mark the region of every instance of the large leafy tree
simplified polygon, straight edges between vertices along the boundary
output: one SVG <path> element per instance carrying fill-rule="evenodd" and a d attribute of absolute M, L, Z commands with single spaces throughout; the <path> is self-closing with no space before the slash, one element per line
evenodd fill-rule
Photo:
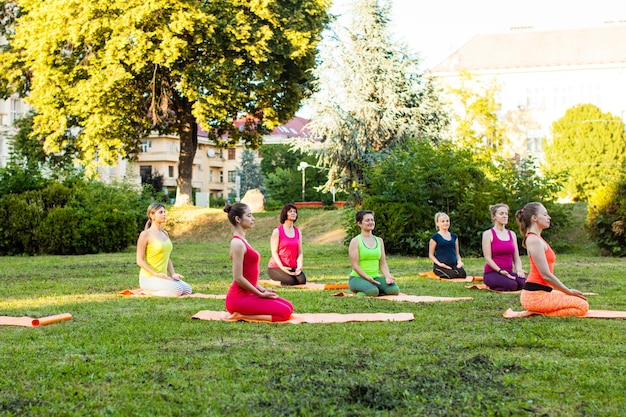
<path fill-rule="evenodd" d="M 327 20 L 328 0 L 140 0 L 16 0 L 0 2 L 0 30 L 8 42 L 0 53 L 0 93 L 20 92 L 36 111 L 34 133 L 45 138 L 46 152 L 59 153 L 71 145 L 79 149 L 81 160 L 87 164 L 115 164 L 118 158 L 136 154 L 140 138 L 153 130 L 178 133 L 180 139 L 179 177 L 176 205 L 191 202 L 192 165 L 197 146 L 197 122 L 201 124 L 216 143 L 224 146 L 242 141 L 250 148 L 257 147 L 265 130 L 293 116 L 301 101 L 310 91 L 317 44 Z M 243 113 L 249 117 L 243 128 L 235 128 L 234 123 Z M 75 141 L 69 142 L 64 139 L 68 130 L 76 133 Z"/>
<path fill-rule="evenodd" d="M 476 157 L 489 162 L 496 155 L 503 155 L 507 141 L 504 124 L 499 120 L 498 115 L 501 105 L 496 99 L 498 88 L 495 80 L 485 81 L 479 79 L 473 74 L 466 72 L 461 72 L 459 85 L 455 87 L 450 87 L 449 90 L 456 99 L 459 105 L 457 111 L 452 112 L 452 116 L 456 139 L 462 147 L 472 149 Z"/>
<path fill-rule="evenodd" d="M 624 132 L 624 123 L 622 119 L 609 113 L 604 113 L 597 107 L 591 104 L 579 104 L 567 110 L 563 117 L 553 123 L 552 128 L 552 141 L 546 144 L 544 148 L 545 158 L 545 172 L 553 174 L 566 174 L 563 190 L 566 196 L 578 201 L 587 201 L 594 191 L 607 183 L 619 181 L 624 170 L 626 159 L 626 138 Z"/>
<path fill-rule="evenodd" d="M 321 165 L 329 168 L 325 191 L 335 187 L 350 192 L 358 202 L 364 182 L 364 168 L 373 164 L 380 152 L 386 151 L 407 140 L 436 140 L 447 122 L 433 86 L 418 70 L 419 61 L 403 46 L 393 41 L 388 30 L 390 9 L 388 2 L 375 0 L 357 0 L 352 2 L 351 19 L 345 27 L 341 24 L 346 19 L 339 19 L 334 32 L 337 36 L 328 36 L 328 42 L 319 49 L 323 61 L 318 68 L 319 80 L 319 92 L 314 95 L 311 101 L 312 121 L 309 126 L 313 136 L 323 141 L 305 147 L 302 141 L 297 149 L 318 152 Z"/>

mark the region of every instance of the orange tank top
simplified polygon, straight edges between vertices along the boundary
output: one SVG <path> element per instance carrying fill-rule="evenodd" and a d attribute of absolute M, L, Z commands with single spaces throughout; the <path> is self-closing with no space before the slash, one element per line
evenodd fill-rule
<path fill-rule="evenodd" d="M 556 257 L 555 253 L 550 246 L 541 236 L 534 234 L 527 234 L 525 239 L 533 238 L 537 238 L 541 240 L 544 244 L 546 248 L 545 252 L 546 258 L 550 272 L 553 273 Z M 532 257 L 529 254 L 530 266 L 530 272 L 526 281 L 543 285 L 551 287 L 549 283 L 545 281 L 538 270 Z"/>

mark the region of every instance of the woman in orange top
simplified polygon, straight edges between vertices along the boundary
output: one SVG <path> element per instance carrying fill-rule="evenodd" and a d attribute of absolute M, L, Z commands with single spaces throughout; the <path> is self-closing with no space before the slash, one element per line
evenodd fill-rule
<path fill-rule="evenodd" d="M 549 316 L 584 316 L 589 308 L 588 302 L 580 291 L 568 288 L 553 274 L 556 255 L 550 246 L 541 236 L 542 230 L 549 228 L 551 218 L 543 204 L 536 202 L 526 204 L 521 210 L 516 211 L 516 218 L 519 224 L 521 234 L 525 237 L 522 244 L 527 250 L 531 264 L 530 272 L 522 290 L 520 301 L 523 308 L 527 310 Z"/>

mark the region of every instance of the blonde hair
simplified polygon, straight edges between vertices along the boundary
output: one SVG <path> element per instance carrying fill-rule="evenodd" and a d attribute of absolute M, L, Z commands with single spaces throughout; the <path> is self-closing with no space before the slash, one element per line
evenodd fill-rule
<path fill-rule="evenodd" d="M 148 219 L 145 225 L 144 231 L 150 228 L 152 224 L 152 222 L 151 215 L 162 208 L 166 209 L 165 208 L 165 206 L 161 203 L 153 203 L 148 206 L 147 211 L 147 215 Z"/>
<path fill-rule="evenodd" d="M 492 205 L 489 207 L 492 217 L 494 217 L 495 216 L 499 208 L 506 208 L 507 212 L 511 210 L 510 209 L 508 205 L 503 203 L 499 203 L 497 204 Z"/>
<path fill-rule="evenodd" d="M 435 224 L 438 228 L 437 222 L 438 223 L 439 218 L 440 218 L 444 216 L 449 218 L 449 216 L 444 212 L 437 212 L 434 217 Z"/>

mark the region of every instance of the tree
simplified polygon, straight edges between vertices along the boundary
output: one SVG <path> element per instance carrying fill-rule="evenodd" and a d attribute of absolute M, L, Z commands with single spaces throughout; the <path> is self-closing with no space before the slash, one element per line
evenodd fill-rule
<path fill-rule="evenodd" d="M 248 190 L 255 189 L 259 189 L 259 191 L 264 192 L 264 180 L 260 165 L 255 160 L 255 153 L 247 149 L 244 149 L 241 158 L 240 166 L 236 172 L 240 179 L 240 196 L 243 197 Z"/>
<path fill-rule="evenodd" d="M 576 201 L 587 201 L 594 191 L 607 183 L 619 181 L 625 166 L 626 140 L 624 132 L 624 123 L 622 119 L 609 113 L 604 113 L 597 107 L 591 104 L 581 104 L 568 109 L 563 117 L 552 124 L 552 141 L 546 144 L 544 148 L 545 158 L 545 172 L 555 174 L 562 173 L 567 174 L 563 188 L 564 194 Z"/>
<path fill-rule="evenodd" d="M 217 144 L 223 146 L 243 142 L 252 149 L 259 145 L 262 133 L 294 115 L 303 99 L 310 93 L 313 76 L 309 70 L 315 65 L 316 48 L 327 20 L 328 0 L 303 0 L 296 2 L 281 0 L 254 1 L 242 0 L 157 0 L 153 1 L 125 0 L 98 1 L 74 0 L 69 6 L 66 0 L 16 0 L 0 2 L 0 34 L 4 34 L 8 42 L 0 53 L 0 92 L 5 96 L 17 90 L 36 111 L 34 133 L 44 137 L 46 153 L 61 153 L 68 144 L 62 139 L 68 130 L 77 132 L 76 145 L 85 164 L 115 164 L 119 158 L 137 154 L 141 137 L 154 130 L 164 133 L 176 132 L 180 139 L 179 175 L 176 205 L 191 202 L 192 165 L 197 146 L 198 121 Z M 235 128 L 234 122 L 243 114 L 249 116 L 242 129 Z"/>
<path fill-rule="evenodd" d="M 292 150 L 289 145 L 278 144 L 276 145 L 264 145 L 261 149 L 262 159 L 261 168 L 265 177 L 268 205 L 281 206 L 289 202 L 300 201 L 302 197 L 302 172 L 297 169 L 300 162 L 305 162 L 309 165 L 306 169 L 305 201 L 321 201 L 325 203 L 332 203 L 332 194 L 324 193 L 319 190 L 327 180 L 327 170 L 320 168 L 316 157 L 296 150 Z"/>
<path fill-rule="evenodd" d="M 490 161 L 494 155 L 502 153 L 507 142 L 504 124 L 498 119 L 498 113 L 501 104 L 495 99 L 498 87 L 494 79 L 487 83 L 479 81 L 474 75 L 463 71 L 460 75 L 460 85 L 456 88 L 450 87 L 450 91 L 458 100 L 460 107 L 459 112 L 454 112 L 453 121 L 455 128 L 455 136 L 462 147 L 472 149 L 477 157 L 486 161 Z"/>
<path fill-rule="evenodd" d="M 337 27 L 338 36 L 332 38 L 321 49 L 322 62 L 317 71 L 319 77 L 318 90 L 310 103 L 313 115 L 309 127 L 313 137 L 320 138 L 321 142 L 300 143 L 296 149 L 317 153 L 322 166 L 329 168 L 328 179 L 324 187 L 327 192 L 333 186 L 349 192 L 358 200 L 364 183 L 364 168 L 374 163 L 379 152 L 388 150 L 407 140 L 436 140 L 447 123 L 432 84 L 418 72 L 418 60 L 409 53 L 405 47 L 395 44 L 388 33 L 389 15 L 389 2 L 374 0 L 358 0 L 353 2 L 351 14 L 353 19 L 347 28 Z"/>

